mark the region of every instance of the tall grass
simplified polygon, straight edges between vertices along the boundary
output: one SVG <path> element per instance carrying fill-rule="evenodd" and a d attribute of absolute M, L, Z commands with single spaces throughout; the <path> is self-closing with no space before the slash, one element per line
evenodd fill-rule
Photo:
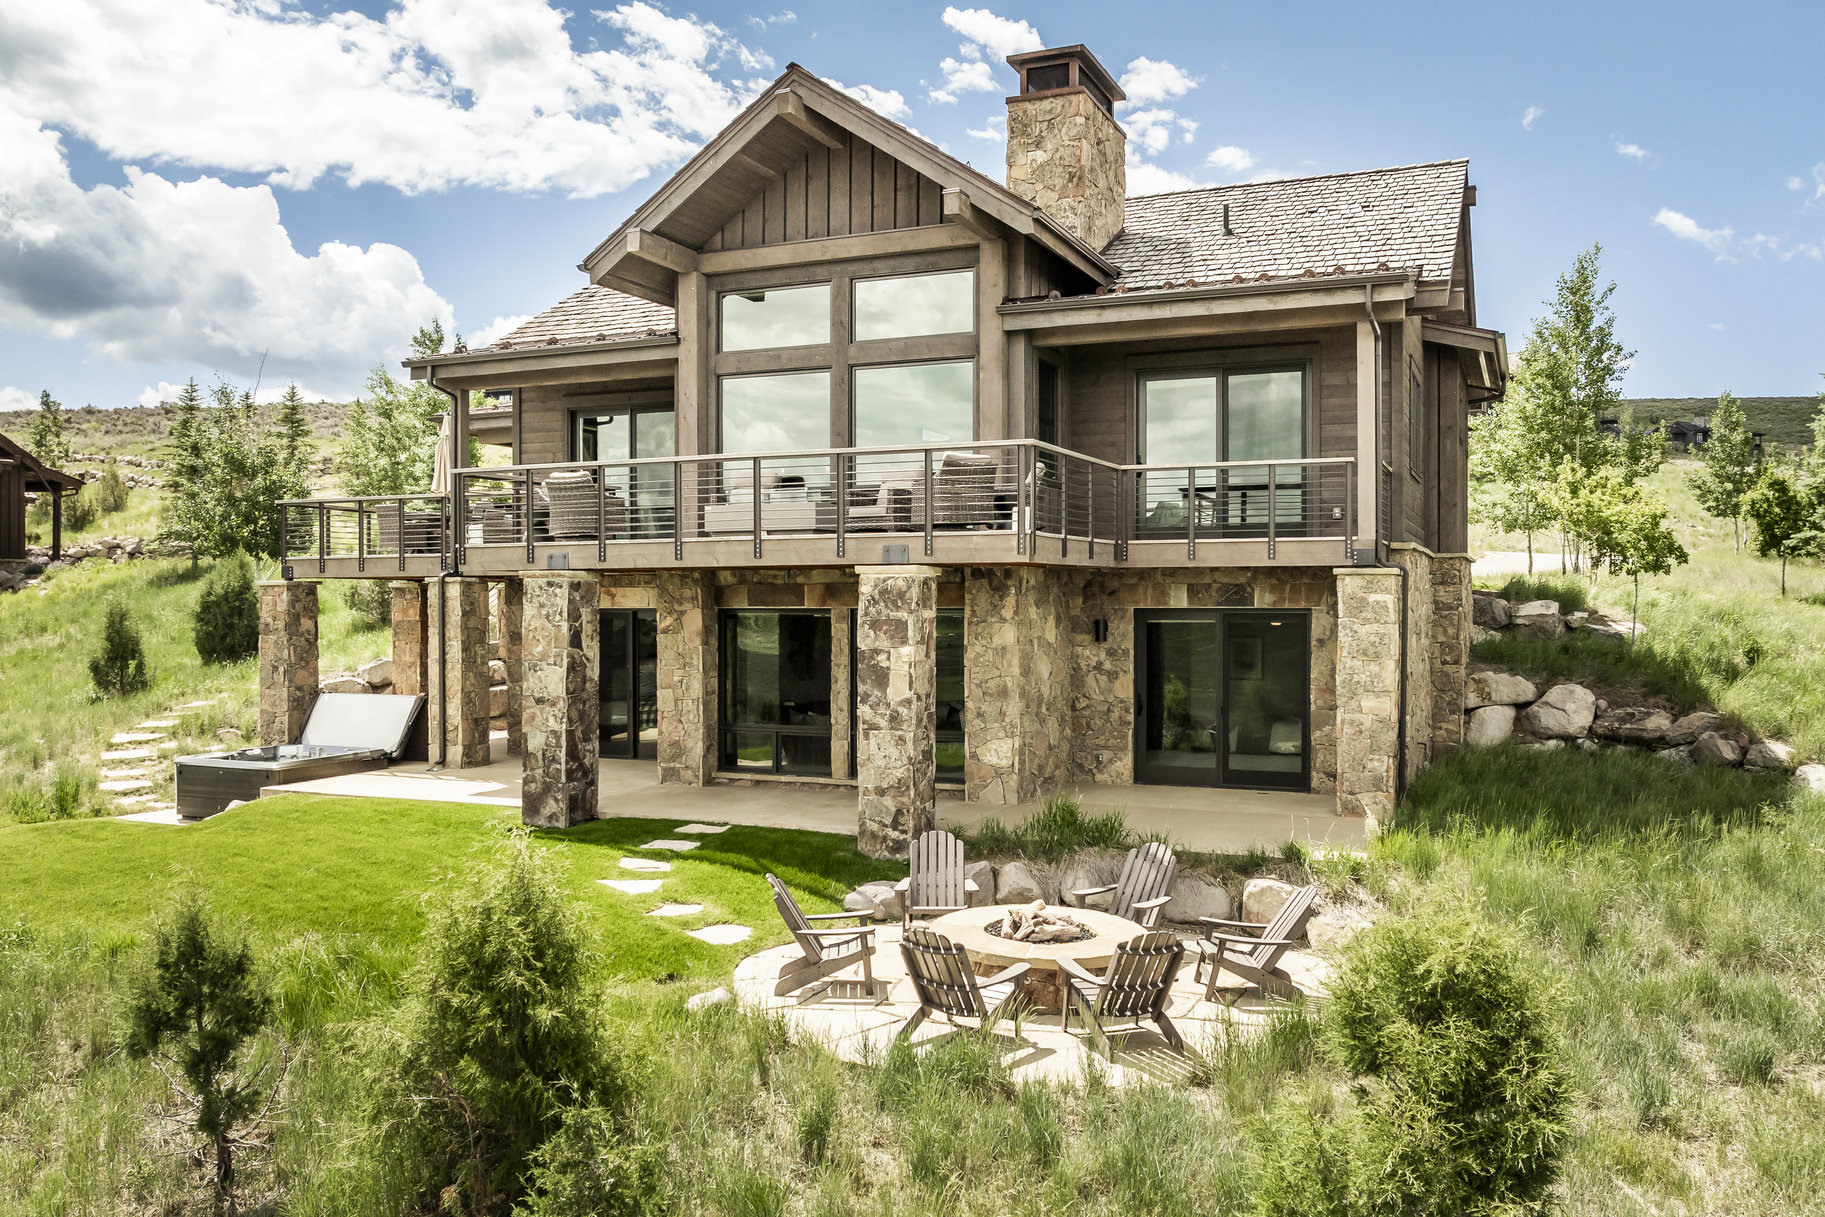
<path fill-rule="evenodd" d="M 1041 810 L 1011 827 L 993 816 L 984 820 L 973 833 L 965 834 L 971 853 L 993 857 L 1013 856 L 1054 862 L 1083 849 L 1128 850 L 1142 839 L 1128 827 L 1124 813 L 1118 809 L 1100 814 L 1084 814 L 1080 801 L 1075 796 L 1055 795 L 1046 800 Z"/>

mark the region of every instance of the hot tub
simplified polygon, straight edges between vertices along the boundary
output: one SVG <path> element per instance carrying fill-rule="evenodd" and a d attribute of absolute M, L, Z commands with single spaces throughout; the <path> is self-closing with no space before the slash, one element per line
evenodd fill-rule
<path fill-rule="evenodd" d="M 176 798 L 178 815 L 185 818 L 204 818 L 226 809 L 230 803 L 256 800 L 263 788 L 383 768 L 404 752 L 425 698 L 419 696 L 372 694 L 323 694 L 318 697 L 297 743 L 179 757 L 176 761 Z"/>

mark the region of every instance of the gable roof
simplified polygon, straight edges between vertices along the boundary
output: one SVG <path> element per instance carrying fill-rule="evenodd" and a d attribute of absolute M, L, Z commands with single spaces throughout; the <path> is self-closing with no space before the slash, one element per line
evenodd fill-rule
<path fill-rule="evenodd" d="M 676 333 L 676 313 L 672 307 L 658 304 L 592 283 L 563 299 L 482 350 L 501 351 L 583 343 L 611 342 L 625 339 L 661 336 Z"/>
<path fill-rule="evenodd" d="M 0 433 L 0 460 L 16 464 L 24 470 L 27 490 L 79 489 L 83 484 L 81 479 L 43 464 L 21 445 Z"/>
<path fill-rule="evenodd" d="M 1450 281 L 1458 254 L 1458 236 L 1467 187 L 1468 161 L 1460 159 L 1407 166 L 1219 187 L 1129 198 L 1125 204 L 1125 227 L 1103 253 L 1121 268 L 1115 287 L 1132 292 L 1186 284 L 1189 279 L 1200 284 L 1410 270 L 1421 281 Z M 1224 233 L 1226 205 L 1231 236 Z"/>

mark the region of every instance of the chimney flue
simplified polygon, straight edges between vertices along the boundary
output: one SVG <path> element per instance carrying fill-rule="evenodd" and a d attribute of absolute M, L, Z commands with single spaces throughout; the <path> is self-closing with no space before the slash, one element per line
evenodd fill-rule
<path fill-rule="evenodd" d="M 1091 249 L 1100 251 L 1122 230 L 1125 195 L 1125 134 L 1113 116 L 1113 106 L 1126 95 L 1093 55 L 1082 44 L 1009 56 L 1007 62 L 1019 73 L 1019 92 L 1008 99 L 1007 185 L 1012 191 L 1033 203 Z"/>

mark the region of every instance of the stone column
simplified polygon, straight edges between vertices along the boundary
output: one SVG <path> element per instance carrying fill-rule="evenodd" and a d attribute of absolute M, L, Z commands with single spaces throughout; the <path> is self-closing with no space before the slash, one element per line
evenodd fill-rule
<path fill-rule="evenodd" d="M 713 782 L 717 753 L 716 741 L 719 689 L 719 652 L 713 575 L 707 571 L 667 571 L 655 575 L 658 726 L 657 755 L 661 783 L 702 786 Z"/>
<path fill-rule="evenodd" d="M 1435 758 L 1462 744 L 1465 724 L 1466 688 L 1472 618 L 1471 587 L 1472 558 L 1467 554 L 1435 555 L 1432 566 L 1432 605 L 1433 662 L 1430 675 L 1432 687 L 1432 747 Z"/>
<path fill-rule="evenodd" d="M 525 751 L 525 729 L 519 709 L 524 695 L 523 676 L 524 618 L 525 588 L 522 579 L 509 579 L 500 585 L 499 602 L 499 636 L 501 656 L 506 673 L 508 711 L 507 716 L 507 750 L 509 755 L 523 755 Z M 599 579 L 592 583 L 599 597 Z"/>
<path fill-rule="evenodd" d="M 521 820 L 530 827 L 567 828 L 597 815 L 600 678 L 600 579 L 591 572 L 531 572 L 509 585 L 522 590 L 524 610 L 524 652 L 519 662 L 524 747 Z"/>
<path fill-rule="evenodd" d="M 1397 570 L 1372 567 L 1347 567 L 1334 570 L 1337 582 L 1337 797 L 1339 814 L 1366 816 L 1372 830 L 1391 813 L 1395 801 L 1398 740 L 1401 575 Z"/>
<path fill-rule="evenodd" d="M 423 695 L 427 693 L 428 625 L 425 584 L 419 581 L 393 581 L 391 585 L 391 624 L 392 692 L 401 695 Z"/>
<path fill-rule="evenodd" d="M 311 581 L 261 581 L 258 585 L 260 619 L 258 649 L 259 738 L 263 746 L 296 743 L 318 692 L 318 583 Z"/>
<path fill-rule="evenodd" d="M 433 692 L 430 702 L 430 740 L 444 740 L 444 765 L 448 768 L 482 767 L 490 762 L 489 733 L 488 611 L 486 582 L 480 579 L 460 576 L 443 581 L 441 595 L 436 584 L 429 586 L 430 636 L 435 648 L 430 660 L 428 680 Z"/>
<path fill-rule="evenodd" d="M 966 735 L 965 796 L 968 800 L 1011 805 L 1034 800 L 1068 776 L 1072 693 L 1070 608 L 1061 576 L 1044 567 L 972 568 L 965 589 L 966 653 Z"/>
<path fill-rule="evenodd" d="M 846 778 L 855 770 L 852 749 L 851 695 L 853 676 L 851 665 L 853 641 L 852 629 L 853 611 L 846 607 L 831 608 L 831 777 Z"/>
<path fill-rule="evenodd" d="M 856 753 L 858 780 L 858 848 L 873 857 L 906 857 L 911 838 L 935 826 L 935 616 L 938 569 L 918 566 L 857 567 L 860 582 L 856 631 Z"/>
<path fill-rule="evenodd" d="M 1406 644 L 1404 649 L 1407 678 L 1405 713 L 1405 752 L 1403 781 L 1409 781 L 1431 761 L 1434 724 L 1433 670 L 1434 666 L 1433 556 L 1430 550 L 1411 544 L 1390 545 L 1390 560 L 1407 571 L 1405 614 Z"/>

